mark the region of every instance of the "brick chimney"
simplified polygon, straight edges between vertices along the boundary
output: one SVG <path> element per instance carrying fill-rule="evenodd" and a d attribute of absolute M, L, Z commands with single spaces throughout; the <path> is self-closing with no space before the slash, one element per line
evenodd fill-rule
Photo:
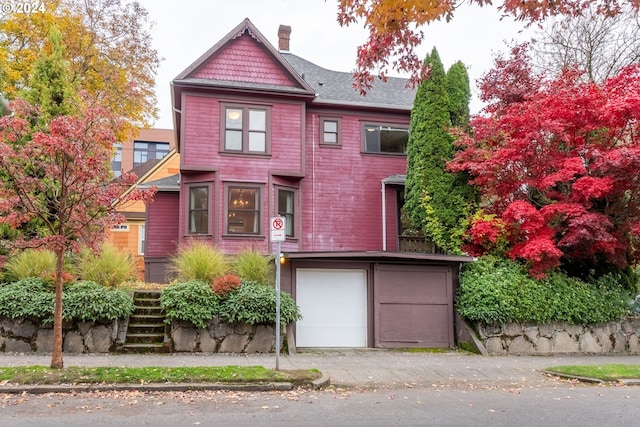
<path fill-rule="evenodd" d="M 283 51 L 289 52 L 289 45 L 291 30 L 291 26 L 284 25 L 280 25 L 278 31 L 278 50 Z"/>

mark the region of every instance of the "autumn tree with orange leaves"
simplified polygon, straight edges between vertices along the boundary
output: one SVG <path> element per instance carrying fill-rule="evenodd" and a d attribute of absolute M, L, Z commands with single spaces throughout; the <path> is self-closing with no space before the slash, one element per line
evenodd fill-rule
<path fill-rule="evenodd" d="M 340 25 L 347 26 L 356 24 L 363 25 L 369 32 L 368 39 L 358 48 L 354 86 L 362 93 L 366 93 L 377 76 L 384 80 L 389 71 L 393 70 L 410 75 L 410 84 L 415 86 L 427 76 L 428 68 L 416 53 L 416 49 L 425 39 L 420 27 L 439 20 L 450 21 L 458 8 L 464 6 L 465 0 L 444 0 L 440 1 L 422 0 L 338 0 L 338 21 Z M 640 6 L 640 0 L 579 0 L 537 1 L 503 0 L 497 7 L 502 14 L 529 23 L 541 21 L 550 16 L 561 15 L 578 15 L 589 7 L 601 15 L 615 15 L 621 13 L 623 6 L 631 6 L 637 10 Z M 466 3 L 489 7 L 493 5 L 492 0 L 468 0 Z"/>
<path fill-rule="evenodd" d="M 21 90 L 27 89 L 37 60 L 41 55 L 50 53 L 47 40 L 54 25 L 60 33 L 65 45 L 64 59 L 68 62 L 73 84 L 91 96 L 84 101 L 96 106 L 107 108 L 122 118 L 121 140 L 125 140 L 131 130 L 150 124 L 157 115 L 157 101 L 155 91 L 155 78 L 160 61 L 157 51 L 152 46 L 151 30 L 154 26 L 146 10 L 138 2 L 127 0 L 46 0 L 43 7 L 31 13 L 0 14 L 0 92 L 9 100 L 19 98 Z"/>

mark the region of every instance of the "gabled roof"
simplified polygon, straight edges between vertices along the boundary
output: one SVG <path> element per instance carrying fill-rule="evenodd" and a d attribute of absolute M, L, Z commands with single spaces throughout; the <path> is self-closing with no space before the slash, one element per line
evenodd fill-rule
<path fill-rule="evenodd" d="M 223 38 L 177 76 L 171 83 L 171 93 L 174 116 L 174 128 L 176 132 L 176 147 L 180 152 L 181 113 L 181 93 L 183 88 L 218 88 L 233 91 L 250 91 L 266 93 L 292 95 L 312 99 L 315 95 L 313 90 L 258 30 L 247 17 Z M 246 81 L 242 79 L 226 79 L 204 78 L 197 73 L 203 69 L 229 46 L 240 39 L 243 35 L 248 35 L 262 50 L 271 63 L 279 65 L 283 78 L 287 79 L 288 85 L 274 84 Z M 261 64 L 251 64 L 257 67 Z"/>
<path fill-rule="evenodd" d="M 144 188 L 150 188 L 147 182 L 150 179 L 160 170 L 171 161 L 174 157 L 179 155 L 175 149 L 171 149 L 168 154 L 161 159 L 152 159 L 132 169 L 131 172 L 136 173 L 137 177 L 136 183 L 129 187 L 123 194 L 123 196 L 131 192 L 135 187 Z"/>
<path fill-rule="evenodd" d="M 177 82 L 194 78 L 194 74 L 223 50 L 228 45 L 246 33 L 256 42 L 263 47 L 273 61 L 279 63 L 290 79 L 299 85 L 298 90 L 313 93 L 313 91 L 306 83 L 282 57 L 280 54 L 259 31 L 247 17 L 241 23 L 181 73 L 173 81 Z M 202 83 L 207 82 L 216 83 L 215 80 L 201 79 Z M 229 83 L 225 80 L 220 80 L 217 83 Z M 264 88 L 269 88 L 269 85 L 264 85 Z M 281 88 L 281 86 L 272 86 L 274 87 Z"/>

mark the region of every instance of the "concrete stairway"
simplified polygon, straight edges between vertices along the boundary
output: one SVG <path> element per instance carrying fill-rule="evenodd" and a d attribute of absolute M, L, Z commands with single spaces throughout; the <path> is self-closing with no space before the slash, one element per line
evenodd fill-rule
<path fill-rule="evenodd" d="M 169 352 L 169 347 L 164 345 L 165 339 L 165 329 L 166 325 L 164 322 L 165 317 L 162 312 L 160 304 L 160 298 L 161 292 L 156 290 L 139 290 L 134 293 L 135 312 L 130 316 L 128 324 L 125 341 L 123 348 L 124 352 Z"/>

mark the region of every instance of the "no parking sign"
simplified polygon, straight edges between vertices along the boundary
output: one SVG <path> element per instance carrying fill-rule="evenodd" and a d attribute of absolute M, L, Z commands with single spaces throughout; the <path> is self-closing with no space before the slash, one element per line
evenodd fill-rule
<path fill-rule="evenodd" d="M 286 240 L 286 236 L 285 219 L 284 217 L 272 217 L 270 221 L 270 240 L 273 242 L 281 242 Z"/>

